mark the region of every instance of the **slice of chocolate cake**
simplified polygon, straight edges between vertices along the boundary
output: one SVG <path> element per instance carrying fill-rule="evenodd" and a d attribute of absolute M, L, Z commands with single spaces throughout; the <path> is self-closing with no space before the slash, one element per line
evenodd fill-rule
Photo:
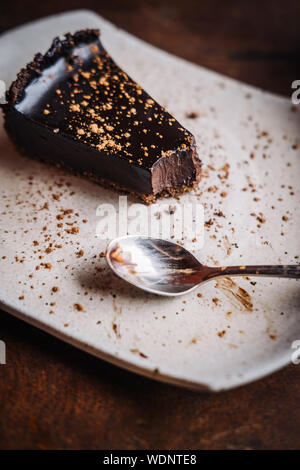
<path fill-rule="evenodd" d="M 105 50 L 99 40 L 99 30 L 84 30 L 73 34 L 66 34 L 65 39 L 55 38 L 50 48 L 45 55 L 37 54 L 32 62 L 22 69 L 8 91 L 6 104 L 2 106 L 5 116 L 5 125 L 9 134 L 20 149 L 28 154 L 67 168 L 101 183 L 136 194 L 148 203 L 155 201 L 156 197 L 179 194 L 192 187 L 199 180 L 200 164 L 196 151 L 194 137 L 184 128 L 123 71 L 119 68 Z"/>

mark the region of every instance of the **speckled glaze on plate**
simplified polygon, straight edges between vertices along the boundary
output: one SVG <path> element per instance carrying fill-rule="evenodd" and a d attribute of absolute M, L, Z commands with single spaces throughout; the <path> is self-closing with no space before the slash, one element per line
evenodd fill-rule
<path fill-rule="evenodd" d="M 96 237 L 96 207 L 102 203 L 118 204 L 118 194 L 60 170 L 23 157 L 14 149 L 3 128 L 1 117 L 0 145 L 0 302 L 3 309 L 84 350 L 120 366 L 150 377 L 195 389 L 216 391 L 237 386 L 259 378 L 287 364 L 291 359 L 293 341 L 300 338 L 300 326 L 298 320 L 300 302 L 299 287 L 296 280 L 257 278 L 226 280 L 208 283 L 184 297 L 163 298 L 143 293 L 117 279 L 110 271 L 103 257 L 106 243 Z M 166 54 L 118 29 L 92 12 L 81 10 L 44 19 L 0 36 L 0 77 L 8 85 L 22 66 L 29 61 L 37 50 L 45 51 L 55 35 L 88 27 L 100 27 L 104 45 L 115 60 L 126 71 L 195 135 L 199 154 L 203 161 L 203 176 L 197 190 L 182 197 L 179 201 L 195 200 L 205 205 L 205 246 L 199 250 L 195 241 L 193 253 L 205 264 L 257 264 L 296 263 L 299 250 L 297 231 L 299 224 L 299 140 L 300 110 L 292 108 L 289 100 L 260 91 Z"/>

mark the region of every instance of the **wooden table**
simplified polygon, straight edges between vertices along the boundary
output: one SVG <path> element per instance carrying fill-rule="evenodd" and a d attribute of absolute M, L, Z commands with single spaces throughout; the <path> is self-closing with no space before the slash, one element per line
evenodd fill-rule
<path fill-rule="evenodd" d="M 300 404 L 299 400 L 300 366 L 291 366 L 253 384 L 218 395 L 200 394 L 161 384 L 118 369 L 75 349 L 0 311 L 0 337 L 7 343 L 7 365 L 0 367 L 0 449 L 7 449 L 191 449 L 300 448 Z M 238 79 L 275 92 L 290 95 L 292 81 L 300 78 L 300 1 L 251 0 L 240 2 L 234 0 L 201 2 L 194 0 L 161 0 L 144 3 L 134 0 L 101 2 L 86 0 L 83 5 L 98 12 L 119 26 L 147 41 L 170 52 Z M 34 19 L 61 11 L 82 7 L 82 2 L 69 0 L 45 2 L 34 0 L 16 1 L 1 4 L 0 32 Z"/>

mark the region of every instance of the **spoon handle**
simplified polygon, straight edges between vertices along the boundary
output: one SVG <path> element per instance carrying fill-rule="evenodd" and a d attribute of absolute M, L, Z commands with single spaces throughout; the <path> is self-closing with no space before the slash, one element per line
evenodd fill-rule
<path fill-rule="evenodd" d="M 254 265 L 252 266 L 230 266 L 218 268 L 214 268 L 214 273 L 211 272 L 210 278 L 212 277 L 227 276 L 247 276 L 245 275 L 254 276 L 268 276 L 272 277 L 295 278 L 300 278 L 300 265 Z"/>

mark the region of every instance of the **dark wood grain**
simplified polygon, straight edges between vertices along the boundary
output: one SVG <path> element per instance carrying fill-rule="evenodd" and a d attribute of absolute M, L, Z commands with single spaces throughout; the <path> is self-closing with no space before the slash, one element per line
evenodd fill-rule
<path fill-rule="evenodd" d="M 151 0 L 147 2 L 136 0 L 112 0 L 108 1 L 90 0 L 71 0 L 44 2 L 33 0 L 17 0 L 12 3 L 1 0 L 0 32 L 40 17 L 76 8 L 89 8 L 99 13 L 120 27 L 155 45 L 184 58 L 246 82 L 274 92 L 290 95 L 292 81 L 300 75 L 300 30 L 299 26 L 300 4 L 298 0 L 229 0 L 225 1 L 215 0 L 204 1 L 196 0 Z"/>
<path fill-rule="evenodd" d="M 7 343 L 7 364 L 0 366 L 0 449 L 7 449 L 147 449 L 205 448 L 218 449 L 265 448 L 295 449 L 300 447 L 300 406 L 298 397 L 300 373 L 300 366 L 290 366 L 269 377 L 247 386 L 217 395 L 199 394 L 154 382 L 118 369 L 77 350 L 0 311 L 0 337 Z M 300 1 L 248 1 L 204 2 L 189 0 L 140 2 L 135 0 L 101 2 L 85 0 L 84 6 L 98 12 L 121 27 L 155 45 L 187 59 L 265 89 L 289 95 L 291 82 L 300 78 Z M 33 0 L 1 3 L 0 32 L 31 20 L 61 11 L 82 7 L 82 2 L 70 0 L 45 2 Z"/>

